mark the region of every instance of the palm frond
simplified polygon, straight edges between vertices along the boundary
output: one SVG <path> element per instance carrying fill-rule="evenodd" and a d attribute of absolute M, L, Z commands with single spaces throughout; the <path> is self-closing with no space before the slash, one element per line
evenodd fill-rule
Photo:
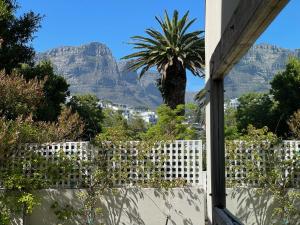
<path fill-rule="evenodd" d="M 202 90 L 201 90 L 195 95 L 194 100 L 198 102 L 200 105 L 204 105 L 205 103 L 207 91 L 204 87 Z"/>
<path fill-rule="evenodd" d="M 140 76 L 144 75 L 146 71 L 155 66 L 161 74 L 170 66 L 174 63 L 174 60 L 181 63 L 184 67 L 192 72 L 196 76 L 203 76 L 204 60 L 204 39 L 203 35 L 204 31 L 198 31 L 188 32 L 189 27 L 194 23 L 196 19 L 189 20 L 189 12 L 185 13 L 182 18 L 179 18 L 179 14 L 177 10 L 174 10 L 172 20 L 169 16 L 166 10 L 163 18 L 155 17 L 160 26 L 161 30 L 150 29 L 146 29 L 146 36 L 132 36 L 132 44 L 134 49 L 137 49 L 137 52 L 128 55 L 122 58 L 125 59 L 134 59 L 130 69 L 139 70 L 140 68 Z"/>
<path fill-rule="evenodd" d="M 182 29 L 187 25 L 185 25 L 187 21 L 189 13 L 189 11 L 187 11 L 180 21 L 178 23 L 178 30 L 181 31 L 182 31 Z"/>
<path fill-rule="evenodd" d="M 184 35 L 187 30 L 188 28 L 189 30 L 189 28 L 196 20 L 197 19 L 193 19 L 189 22 L 188 23 L 188 24 L 184 26 L 184 27 L 181 32 L 181 36 Z"/>
<path fill-rule="evenodd" d="M 167 24 L 166 25 L 168 29 L 168 30 L 172 30 L 172 25 L 170 19 L 168 15 L 168 13 L 165 9 L 165 14 L 164 19 L 165 19 L 163 24 Z"/>

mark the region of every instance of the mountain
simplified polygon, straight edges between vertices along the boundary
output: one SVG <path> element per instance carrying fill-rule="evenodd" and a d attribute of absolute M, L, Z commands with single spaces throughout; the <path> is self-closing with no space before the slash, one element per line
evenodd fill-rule
<path fill-rule="evenodd" d="M 116 103 L 127 104 L 133 106 L 141 106 L 153 109 L 163 102 L 160 93 L 155 85 L 155 81 L 159 76 L 157 72 L 153 71 L 147 72 L 140 81 L 136 71 L 128 71 L 128 61 L 117 61 L 110 50 L 106 45 L 96 42 L 84 45 L 75 47 L 70 46 L 55 48 L 46 52 L 37 54 L 36 60 L 39 61 L 46 59 L 52 62 L 56 71 L 60 74 L 65 77 L 70 86 L 70 90 L 72 94 L 81 93 L 92 93 L 96 94 L 98 98 L 109 100 Z M 287 61 L 290 56 L 300 57 L 300 50 L 290 50 L 267 44 L 260 44 L 252 47 L 248 52 L 233 68 L 225 79 L 225 98 L 232 98 L 238 97 L 242 94 L 248 92 L 267 92 L 270 87 L 269 83 L 277 72 L 283 70 Z M 195 93 L 187 92 L 186 97 L 186 102 L 191 102 Z"/>
<path fill-rule="evenodd" d="M 273 78 L 276 73 L 285 69 L 285 66 L 288 59 L 290 56 L 300 57 L 300 49 L 292 50 L 278 47 L 273 45 L 265 44 L 261 44 L 257 45 L 254 45 L 247 53 L 233 68 L 225 79 L 224 83 L 225 89 L 225 98 L 234 98 L 238 97 L 244 93 L 251 92 L 267 92 L 270 88 L 270 82 Z"/>
<path fill-rule="evenodd" d="M 123 61 L 117 62 L 113 56 L 111 50 L 104 44 L 94 42 L 92 43 L 76 47 L 69 46 L 56 48 L 43 53 L 37 54 L 36 61 L 49 60 L 53 63 L 54 69 L 65 78 L 70 85 L 70 90 L 72 94 L 81 93 L 94 93 L 98 98 L 112 101 L 115 103 L 127 104 L 133 106 L 142 106 L 150 108 L 154 108 L 163 102 L 160 94 L 155 85 L 155 81 L 158 75 L 156 72 L 149 72 L 139 81 L 137 72 L 128 71 L 128 61 Z"/>

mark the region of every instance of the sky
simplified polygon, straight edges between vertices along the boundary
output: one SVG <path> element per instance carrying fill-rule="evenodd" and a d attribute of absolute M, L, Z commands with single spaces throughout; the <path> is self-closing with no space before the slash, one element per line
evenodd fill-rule
<path fill-rule="evenodd" d="M 145 28 L 160 28 L 155 20 L 155 16 L 162 16 L 165 9 L 171 14 L 176 8 L 182 15 L 189 10 L 190 12 L 190 18 L 197 18 L 197 20 L 191 28 L 191 30 L 204 30 L 204 0 L 88 0 L 84 1 L 80 0 L 18 0 L 20 7 L 17 13 L 20 14 L 31 10 L 44 16 L 39 30 L 36 34 L 36 37 L 32 43 L 37 52 L 42 52 L 55 47 L 64 46 L 76 46 L 95 41 L 106 44 L 112 51 L 118 61 L 122 56 L 133 52 L 132 46 L 128 45 L 131 36 L 138 35 L 144 35 Z M 300 18 L 300 0 L 292 0 L 264 33 L 257 41 L 257 43 L 268 43 L 291 49 L 300 48 L 300 28 L 298 30 Z M 199 91 L 203 86 L 204 82 L 202 78 L 195 77 L 188 73 L 187 91 Z"/>

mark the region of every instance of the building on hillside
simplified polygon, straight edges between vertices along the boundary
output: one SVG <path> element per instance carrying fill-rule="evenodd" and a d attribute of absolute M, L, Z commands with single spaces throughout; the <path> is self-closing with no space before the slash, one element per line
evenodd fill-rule
<path fill-rule="evenodd" d="M 238 98 L 236 98 L 232 99 L 228 100 L 230 101 L 224 102 L 224 110 L 228 109 L 229 108 L 237 109 L 239 105 L 239 103 Z"/>
<path fill-rule="evenodd" d="M 127 120 L 129 120 L 135 117 L 139 117 L 143 119 L 146 123 L 155 124 L 156 124 L 158 116 L 157 116 L 156 112 L 150 110 L 145 108 L 137 108 L 131 107 L 127 105 L 123 104 L 118 104 L 107 101 L 100 100 L 98 104 L 99 104 L 100 107 L 105 109 L 106 108 L 110 109 L 114 111 L 118 111 L 121 112 L 123 117 Z"/>
<path fill-rule="evenodd" d="M 157 123 L 157 119 L 158 117 L 156 113 L 152 111 L 145 111 L 147 112 L 143 112 L 139 113 L 139 115 L 146 123 L 155 124 Z"/>

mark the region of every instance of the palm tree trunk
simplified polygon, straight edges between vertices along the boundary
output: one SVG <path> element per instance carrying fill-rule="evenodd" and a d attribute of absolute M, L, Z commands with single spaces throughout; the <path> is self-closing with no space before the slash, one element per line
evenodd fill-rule
<path fill-rule="evenodd" d="M 182 64 L 178 61 L 174 61 L 173 66 L 169 66 L 166 72 L 165 80 L 162 82 L 161 86 L 162 96 L 164 100 L 164 103 L 170 107 L 170 108 L 175 109 L 177 105 L 184 104 L 185 104 L 186 79 L 186 73 L 185 69 Z"/>

